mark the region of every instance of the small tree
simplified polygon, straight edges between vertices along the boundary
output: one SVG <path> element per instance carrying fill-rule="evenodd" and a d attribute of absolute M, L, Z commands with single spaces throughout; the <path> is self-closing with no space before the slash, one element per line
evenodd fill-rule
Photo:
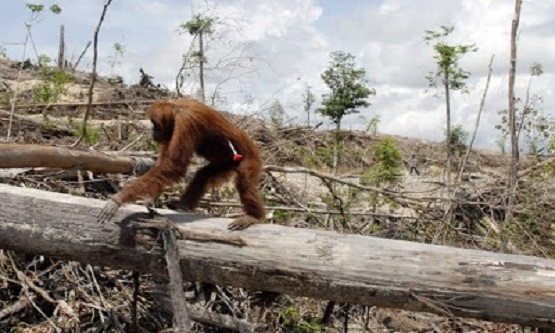
<path fill-rule="evenodd" d="M 378 128 L 380 121 L 380 117 L 379 115 L 375 115 L 369 120 L 367 124 L 366 131 L 375 136 L 376 135 L 378 134 Z"/>
<path fill-rule="evenodd" d="M 446 114 L 446 137 L 450 139 L 451 125 L 450 91 L 454 90 L 459 90 L 463 92 L 468 92 L 465 80 L 469 78 L 470 73 L 459 67 L 459 60 L 467 53 L 477 51 L 477 47 L 473 44 L 459 45 L 451 45 L 447 43 L 446 39 L 454 31 L 454 27 L 441 26 L 439 31 L 426 30 L 424 34 L 424 40 L 427 45 L 432 45 L 434 52 L 434 57 L 437 67 L 436 71 L 431 71 L 426 78 L 430 87 L 435 87 L 442 86 L 445 94 Z M 448 139 L 446 139 L 446 158 L 447 190 L 449 191 L 451 180 L 451 151 Z"/>
<path fill-rule="evenodd" d="M 377 186 L 390 185 L 395 185 L 399 183 L 403 168 L 403 157 L 395 139 L 388 136 L 384 136 L 378 141 L 372 144 L 369 149 L 371 153 L 373 163 L 368 173 L 364 179 L 365 182 Z"/>
<path fill-rule="evenodd" d="M 16 88 L 11 99 L 11 107 L 9 120 L 7 132 L 7 139 L 9 140 L 11 136 L 11 130 L 13 122 L 13 118 L 15 111 L 15 105 L 18 97 L 20 80 L 21 80 L 21 73 L 23 69 L 27 55 L 27 47 L 30 41 L 34 45 L 32 37 L 32 26 L 39 18 L 44 9 L 44 5 L 42 4 L 27 3 L 26 6 L 30 11 L 30 15 L 29 19 L 24 22 L 27 31 L 26 33 L 25 40 L 23 43 L 23 52 L 19 69 L 18 71 Z M 63 10 L 56 4 L 54 4 L 49 7 L 50 12 L 54 14 L 59 14 Z M 34 47 L 37 60 L 39 60 L 39 56 Z M 2 51 L 0 48 L 0 54 Z"/>
<path fill-rule="evenodd" d="M 205 54 L 204 40 L 205 36 L 213 33 L 213 27 L 217 19 L 199 14 L 196 14 L 194 18 L 185 23 L 180 26 L 181 29 L 198 38 L 198 50 L 187 55 L 199 66 L 199 75 L 200 93 L 203 103 L 205 100 L 205 85 L 204 66 L 207 61 Z"/>
<path fill-rule="evenodd" d="M 285 111 L 280 101 L 276 99 L 270 106 L 268 109 L 268 113 L 271 121 L 274 126 L 280 127 L 283 125 L 285 116 Z"/>
<path fill-rule="evenodd" d="M 33 88 L 33 98 L 34 102 L 48 104 L 58 102 L 61 97 L 67 92 L 67 85 L 73 81 L 73 76 L 62 69 L 50 66 L 51 58 L 45 55 L 39 56 L 38 69 L 39 77 L 41 78 L 41 82 Z M 42 112 L 44 117 L 48 115 L 49 108 L 45 107 Z"/>
<path fill-rule="evenodd" d="M 526 93 L 526 96 L 523 109 L 520 116 L 520 120 L 517 124 L 516 143 L 518 148 L 520 136 L 524 130 L 529 144 L 530 151 L 537 152 L 537 143 L 536 133 L 544 134 L 545 138 L 550 134 L 546 131 L 551 127 L 547 124 L 554 123 L 547 120 L 546 116 L 539 114 L 538 110 L 535 106 L 543 102 L 542 98 L 536 95 L 530 97 L 530 93 L 532 81 L 535 77 L 540 77 L 543 73 L 543 66 L 539 63 L 534 63 L 530 68 L 530 76 Z M 515 106 L 515 120 L 517 116 L 518 110 Z M 517 162 L 518 160 L 518 154 L 519 150 L 517 147 Z"/>
<path fill-rule="evenodd" d="M 336 173 L 338 162 L 338 149 L 340 142 L 340 138 L 341 122 L 344 116 L 359 112 L 358 108 L 371 106 L 367 99 L 371 95 L 375 95 L 375 90 L 367 87 L 365 77 L 366 71 L 362 68 L 355 68 L 355 57 L 351 54 L 340 51 L 335 51 L 330 54 L 332 59 L 327 69 L 320 75 L 331 91 L 331 93 L 323 95 L 322 107 L 316 110 L 323 115 L 330 118 L 336 125 L 333 166 L 333 173 Z"/>
<path fill-rule="evenodd" d="M 305 84 L 304 91 L 302 95 L 303 105 L 303 109 L 307 115 L 307 125 L 309 128 L 310 124 L 310 116 L 312 109 L 312 107 L 316 100 L 314 95 L 311 90 L 311 87 L 307 84 Z"/>
<path fill-rule="evenodd" d="M 93 42 L 93 52 L 92 69 L 91 78 L 89 86 L 88 93 L 87 104 L 81 127 L 82 131 L 81 135 L 77 141 L 72 146 L 77 146 L 83 139 L 88 137 L 90 135 L 87 133 L 88 129 L 87 121 L 92 111 L 92 105 L 94 92 L 94 88 L 98 77 L 97 73 L 98 51 L 98 42 L 100 33 L 100 29 L 104 21 L 107 11 L 113 0 L 103 0 L 103 8 L 94 33 Z"/>
<path fill-rule="evenodd" d="M 125 55 L 126 51 L 126 47 L 125 44 L 119 42 L 115 42 L 112 47 L 112 51 L 108 56 L 108 62 L 110 65 L 110 77 L 113 78 L 114 76 L 114 68 L 119 65 L 121 64 L 121 60 Z"/>
<path fill-rule="evenodd" d="M 534 78 L 543 74 L 542 64 L 534 63 L 530 68 L 530 76 L 524 102 L 519 98 L 515 99 L 514 113 L 516 133 L 517 155 L 517 159 L 519 158 L 520 144 L 527 144 L 528 151 L 532 154 L 537 154 L 543 151 L 551 153 L 552 146 L 549 139 L 555 131 L 555 122 L 550 116 L 542 113 L 541 108 L 543 101 L 542 97 L 535 94 L 531 95 L 531 86 Z M 495 126 L 505 138 L 510 137 L 510 129 L 509 114 L 507 108 L 497 112 L 501 116 L 500 121 L 501 123 Z"/>
<path fill-rule="evenodd" d="M 470 133 L 461 126 L 463 125 L 455 125 L 450 132 L 449 137 L 450 154 L 459 157 L 465 152 L 467 146 L 467 142 L 469 134 Z"/>
<path fill-rule="evenodd" d="M 396 140 L 389 136 L 385 136 L 378 141 L 372 144 L 369 149 L 371 153 L 373 163 L 367 173 L 362 177 L 361 182 L 364 184 L 370 184 L 379 187 L 391 187 L 396 185 L 400 182 L 403 169 L 403 157 Z M 381 201 L 377 193 L 373 191 L 370 195 L 370 203 L 372 207 L 372 212 L 376 213 Z"/>

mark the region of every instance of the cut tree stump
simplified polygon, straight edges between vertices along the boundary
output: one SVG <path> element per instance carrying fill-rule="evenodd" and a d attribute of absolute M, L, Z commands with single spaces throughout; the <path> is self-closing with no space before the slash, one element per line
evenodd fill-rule
<path fill-rule="evenodd" d="M 204 217 L 191 214 L 180 214 L 167 210 L 157 211 L 174 223 L 185 239 L 178 241 L 178 246 L 186 250 L 179 252 L 184 280 L 207 282 L 222 285 L 359 304 L 394 308 L 515 323 L 546 328 L 555 326 L 555 261 L 535 257 L 503 254 L 363 236 L 264 224 L 233 232 L 227 230 L 228 219 Z M 119 210 L 112 222 L 101 225 L 97 225 L 96 218 L 104 201 L 0 184 L 0 248 L 33 254 L 39 254 L 86 263 L 159 275 L 164 273 L 162 254 L 132 246 L 134 239 L 129 231 L 129 222 L 135 216 L 146 215 L 146 208 L 135 205 L 128 205 Z"/>

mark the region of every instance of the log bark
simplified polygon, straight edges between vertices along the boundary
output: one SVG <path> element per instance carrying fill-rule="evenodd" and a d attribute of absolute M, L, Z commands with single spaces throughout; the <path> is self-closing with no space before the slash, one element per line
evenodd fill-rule
<path fill-rule="evenodd" d="M 96 173 L 122 173 L 129 174 L 135 172 L 142 173 L 150 168 L 154 165 L 154 160 L 147 158 L 109 155 L 95 151 L 85 151 L 63 147 L 39 145 L 15 144 L 0 144 L 0 168 L 29 168 L 40 167 L 87 170 Z"/>
<path fill-rule="evenodd" d="M 191 214 L 179 214 L 166 210 L 157 211 L 172 221 L 185 238 L 179 241 L 181 266 L 184 279 L 280 293 L 346 302 L 508 322 L 538 327 L 553 327 L 555 323 L 555 261 L 536 257 L 503 254 L 355 235 L 263 224 L 238 232 L 227 231 L 228 219 L 204 217 Z M 146 214 L 146 208 L 135 205 L 121 207 L 112 222 L 100 225 L 95 222 L 104 201 L 0 184 L 0 248 L 34 254 L 39 254 L 86 263 L 161 275 L 164 271 L 160 253 L 133 246 L 134 238 L 130 234 L 129 221 Z"/>

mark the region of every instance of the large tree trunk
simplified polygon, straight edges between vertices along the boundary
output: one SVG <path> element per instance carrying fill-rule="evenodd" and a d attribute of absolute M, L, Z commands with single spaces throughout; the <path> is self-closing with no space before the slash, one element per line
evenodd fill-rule
<path fill-rule="evenodd" d="M 257 225 L 240 232 L 227 231 L 228 219 L 203 217 L 160 210 L 162 214 L 174 223 L 185 239 L 178 241 L 183 276 L 186 280 L 197 281 L 345 302 L 492 320 L 542 327 L 555 326 L 555 260 L 446 247 L 402 241 L 272 225 Z M 4 249 L 68 259 L 92 264 L 132 270 L 159 275 L 164 274 L 160 252 L 133 246 L 134 240 L 130 232 L 129 221 L 147 210 L 143 207 L 132 205 L 125 206 L 117 212 L 114 222 L 98 225 L 95 219 L 104 203 L 103 201 L 0 184 L 0 247 Z"/>

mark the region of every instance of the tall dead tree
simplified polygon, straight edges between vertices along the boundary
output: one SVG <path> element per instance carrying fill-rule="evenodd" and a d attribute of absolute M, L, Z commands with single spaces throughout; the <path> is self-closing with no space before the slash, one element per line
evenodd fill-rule
<path fill-rule="evenodd" d="M 515 190 L 519 158 L 516 119 L 515 98 L 514 89 L 516 72 L 517 54 L 517 36 L 522 0 L 515 0 L 515 9 L 511 27 L 510 56 L 509 82 L 508 89 L 508 104 L 509 130 L 511 138 L 511 157 L 509 169 L 508 186 L 507 190 L 508 196 L 508 200 L 505 221 L 507 224 L 511 222 L 513 218 L 513 208 L 515 204 Z"/>
<path fill-rule="evenodd" d="M 88 91 L 88 101 L 86 110 L 83 118 L 82 127 L 82 131 L 81 135 L 77 141 L 72 146 L 76 146 L 86 137 L 87 133 L 87 122 L 92 109 L 93 96 L 95 83 L 97 78 L 97 69 L 98 47 L 98 40 L 100 29 L 104 20 L 108 8 L 113 0 L 106 0 L 104 3 L 102 12 L 96 28 L 94 33 L 93 44 L 93 60 L 92 69 L 91 80 Z"/>
<path fill-rule="evenodd" d="M 198 64 L 199 68 L 199 79 L 201 100 L 205 102 L 205 64 L 207 61 L 205 54 L 205 44 L 204 37 L 213 33 L 213 29 L 215 22 L 214 18 L 198 14 L 193 19 L 181 25 L 181 29 L 198 38 L 198 51 L 191 53 L 190 56 L 193 57 Z M 184 59 L 185 62 L 188 59 Z"/>
<path fill-rule="evenodd" d="M 65 30 L 64 25 L 60 25 L 60 34 L 59 38 L 60 38 L 59 42 L 58 59 L 58 68 L 62 71 L 65 66 Z"/>

